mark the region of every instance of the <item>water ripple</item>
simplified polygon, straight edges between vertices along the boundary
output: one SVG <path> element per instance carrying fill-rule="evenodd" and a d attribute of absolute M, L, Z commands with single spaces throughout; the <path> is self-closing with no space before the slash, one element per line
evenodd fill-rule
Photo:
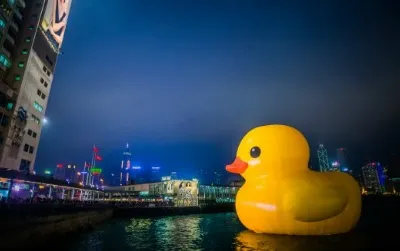
<path fill-rule="evenodd" d="M 376 233 L 360 232 L 336 236 L 304 237 L 258 234 L 245 230 L 234 213 L 224 214 L 196 215 L 154 218 L 136 218 L 128 220 L 112 220 L 101 225 L 93 231 L 56 241 L 60 250 L 89 251 L 94 250 L 105 251 L 122 250 L 126 251 L 135 250 L 165 250 L 169 251 L 178 250 L 190 251 L 205 250 L 209 251 L 234 250 L 270 250 L 289 251 L 296 250 L 300 251 L 329 250 L 364 250 L 371 247 L 376 241 Z"/>

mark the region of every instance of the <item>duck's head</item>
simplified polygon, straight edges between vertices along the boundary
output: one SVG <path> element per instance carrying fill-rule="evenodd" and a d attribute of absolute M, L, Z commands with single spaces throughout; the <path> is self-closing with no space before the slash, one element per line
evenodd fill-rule
<path fill-rule="evenodd" d="M 263 178 L 263 177 L 280 175 L 307 169 L 309 157 L 309 146 L 304 136 L 297 130 L 291 127 L 283 125 L 268 125 L 255 128 L 248 132 L 241 141 L 237 151 L 237 155 L 233 163 L 226 166 L 226 170 L 233 173 L 237 173 L 243 176 L 246 180 L 251 177 Z"/>

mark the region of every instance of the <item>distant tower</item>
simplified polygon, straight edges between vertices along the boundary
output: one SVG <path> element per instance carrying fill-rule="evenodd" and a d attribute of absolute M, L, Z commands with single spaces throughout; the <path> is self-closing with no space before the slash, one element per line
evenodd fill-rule
<path fill-rule="evenodd" d="M 319 147 L 317 151 L 319 166 L 321 172 L 325 172 L 330 170 L 329 164 L 327 150 L 324 146 L 323 144 L 319 144 Z"/>
<path fill-rule="evenodd" d="M 129 172 L 131 168 L 131 153 L 129 148 L 129 144 L 127 142 L 126 147 L 126 148 L 122 155 L 121 167 L 120 180 L 120 185 L 128 185 L 130 182 L 131 177 L 129 177 Z"/>
<path fill-rule="evenodd" d="M 347 160 L 347 150 L 344 148 L 339 148 L 336 150 L 337 156 L 337 160 L 339 163 L 340 171 L 344 172 L 348 172 L 349 170 L 349 168 Z"/>
<path fill-rule="evenodd" d="M 153 182 L 157 182 L 161 181 L 160 172 L 160 167 L 158 166 L 153 166 L 151 169 L 151 174 L 150 181 Z"/>

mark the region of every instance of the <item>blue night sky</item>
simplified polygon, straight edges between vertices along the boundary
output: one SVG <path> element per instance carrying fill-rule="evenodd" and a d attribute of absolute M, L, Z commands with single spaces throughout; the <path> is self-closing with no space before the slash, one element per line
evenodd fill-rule
<path fill-rule="evenodd" d="M 400 38 L 399 5 L 389 1 L 270 1 L 175 0 L 165 1 L 146 0 L 82 1 L 74 0 L 63 45 L 64 54 L 60 55 L 46 115 L 50 122 L 43 130 L 35 168 L 39 173 L 60 163 L 74 163 L 82 166 L 85 160 L 90 160 L 93 143 L 99 147 L 104 160 L 102 165 L 106 172 L 118 169 L 126 141 L 130 143 L 134 160 L 145 167 L 158 164 L 165 171 L 176 171 L 192 175 L 199 168 L 224 170 L 224 165 L 232 161 L 240 139 L 251 128 L 263 124 L 280 123 L 293 125 L 306 134 L 313 152 L 320 141 L 324 142 L 332 156 L 336 147 L 347 147 L 350 159 L 358 169 L 365 157 L 380 160 L 398 148 L 400 121 L 399 87 L 400 75 Z"/>

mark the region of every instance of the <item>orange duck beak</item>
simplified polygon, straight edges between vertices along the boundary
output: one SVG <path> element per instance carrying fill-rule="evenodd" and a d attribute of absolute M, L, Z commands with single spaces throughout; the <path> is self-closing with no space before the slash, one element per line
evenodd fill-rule
<path fill-rule="evenodd" d="M 248 166 L 248 164 L 240 159 L 239 157 L 236 157 L 233 163 L 229 165 L 226 166 L 226 170 L 229 172 L 239 174 L 241 174 L 245 172 Z"/>

